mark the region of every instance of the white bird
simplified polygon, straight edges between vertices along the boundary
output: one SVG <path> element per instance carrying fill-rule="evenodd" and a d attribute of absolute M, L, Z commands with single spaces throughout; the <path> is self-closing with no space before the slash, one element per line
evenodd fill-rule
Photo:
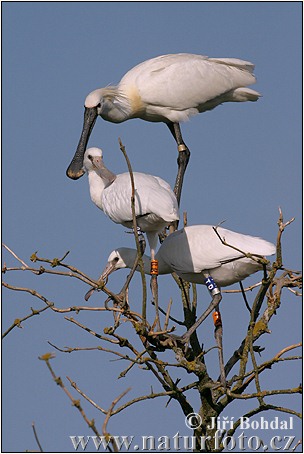
<path fill-rule="evenodd" d="M 178 276 L 186 281 L 194 283 L 205 284 L 206 276 L 211 276 L 218 287 L 225 287 L 241 281 L 250 275 L 262 269 L 262 265 L 253 259 L 245 256 L 244 253 L 260 256 L 267 256 L 275 253 L 275 245 L 263 239 L 239 233 L 220 227 L 215 228 L 210 225 L 193 225 L 174 232 L 167 237 L 161 245 L 155 257 L 159 264 L 159 274 L 169 274 L 175 272 Z M 113 271 L 123 268 L 132 268 L 138 251 L 131 248 L 118 248 L 109 255 L 108 263 L 101 276 L 103 280 Z M 145 273 L 149 274 L 150 259 L 147 255 L 143 255 Z M 222 239 L 229 245 L 223 244 Z"/>
<path fill-rule="evenodd" d="M 73 179 L 77 179 L 83 175 L 83 157 L 92 130 L 98 115 L 107 121 L 118 123 L 134 118 L 138 118 L 152 122 L 162 122 L 166 123 L 174 137 L 178 146 L 179 156 L 178 161 L 179 169 L 175 189 L 179 201 L 180 195 L 180 187 L 190 154 L 189 150 L 182 138 L 179 123 L 187 120 L 192 116 L 212 109 L 225 102 L 234 102 L 255 101 L 260 97 L 259 93 L 246 87 L 257 82 L 253 73 L 254 65 L 249 62 L 232 58 L 209 58 L 205 56 L 184 53 L 159 56 L 143 62 L 128 71 L 117 85 L 94 90 L 86 97 L 83 128 L 78 146 L 72 161 L 67 170 L 67 176 Z"/>
<path fill-rule="evenodd" d="M 128 172 L 116 175 L 106 168 L 102 158 L 103 154 L 101 148 L 90 148 L 85 151 L 83 165 L 84 169 L 88 174 L 89 186 L 91 199 L 97 207 L 103 211 L 114 222 L 129 228 L 133 227 L 131 203 L 132 188 L 130 175 Z M 169 184 L 159 177 L 137 172 L 133 172 L 135 191 L 135 213 L 138 226 L 142 232 L 146 232 L 151 252 L 152 260 L 154 258 L 157 245 L 158 233 L 162 231 L 168 224 L 179 219 L 179 211 L 176 198 Z"/>
<path fill-rule="evenodd" d="M 181 278 L 189 282 L 198 283 L 206 285 L 212 297 L 212 301 L 206 310 L 181 338 L 175 338 L 183 343 L 188 343 L 192 334 L 211 312 L 215 309 L 217 318 L 215 322 L 215 336 L 218 347 L 221 375 L 221 382 L 225 388 L 226 383 L 222 344 L 221 320 L 218 307 L 222 298 L 220 288 L 233 284 L 264 268 L 262 264 L 247 256 L 243 253 L 262 257 L 274 254 L 276 249 L 274 244 L 260 238 L 238 233 L 219 227 L 215 229 L 209 225 L 195 225 L 186 227 L 171 234 L 164 240 L 156 255 L 158 262 L 159 274 L 168 274 L 174 272 Z M 111 272 L 123 268 L 132 268 L 137 256 L 137 251 L 129 248 L 118 248 L 111 253 L 106 266 L 100 278 L 105 280 Z M 143 259 L 145 273 L 149 274 L 150 259 L 144 254 Z M 223 244 L 223 240 L 228 244 Z"/>

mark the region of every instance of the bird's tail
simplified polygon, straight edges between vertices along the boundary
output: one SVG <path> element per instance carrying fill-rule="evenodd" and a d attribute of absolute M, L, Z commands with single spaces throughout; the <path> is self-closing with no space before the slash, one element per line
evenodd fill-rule
<path fill-rule="evenodd" d="M 228 93 L 231 95 L 231 101 L 238 102 L 253 101 L 257 101 L 262 95 L 258 92 L 252 89 L 244 87 L 243 87 L 235 89 Z"/>

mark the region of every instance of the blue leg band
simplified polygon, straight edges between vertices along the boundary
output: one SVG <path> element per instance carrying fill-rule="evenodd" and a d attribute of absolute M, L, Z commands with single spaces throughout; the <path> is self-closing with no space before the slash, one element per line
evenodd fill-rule
<path fill-rule="evenodd" d="M 220 293 L 220 291 L 217 286 L 214 280 L 211 276 L 208 276 L 205 280 L 205 285 L 206 285 L 208 289 L 212 296 L 213 295 Z"/>

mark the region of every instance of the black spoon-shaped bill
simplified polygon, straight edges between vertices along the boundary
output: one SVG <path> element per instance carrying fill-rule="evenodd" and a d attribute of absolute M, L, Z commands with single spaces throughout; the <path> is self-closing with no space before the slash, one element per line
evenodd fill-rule
<path fill-rule="evenodd" d="M 70 178 L 75 180 L 81 177 L 85 173 L 83 169 L 83 160 L 88 141 L 98 115 L 97 112 L 97 107 L 90 108 L 85 108 L 84 117 L 83 127 L 80 139 L 74 156 L 65 174 Z"/>

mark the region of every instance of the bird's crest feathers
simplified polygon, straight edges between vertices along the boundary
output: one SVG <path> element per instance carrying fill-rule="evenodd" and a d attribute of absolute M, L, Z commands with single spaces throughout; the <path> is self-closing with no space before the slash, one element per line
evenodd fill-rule
<path fill-rule="evenodd" d="M 100 88 L 93 91 L 88 94 L 85 100 L 85 107 L 90 108 L 95 107 L 100 103 L 103 98 L 107 98 L 111 100 L 111 101 L 115 101 L 119 103 L 122 102 L 126 102 L 127 98 L 121 90 L 119 90 L 117 86 L 110 86 L 110 85 L 103 88 Z"/>

